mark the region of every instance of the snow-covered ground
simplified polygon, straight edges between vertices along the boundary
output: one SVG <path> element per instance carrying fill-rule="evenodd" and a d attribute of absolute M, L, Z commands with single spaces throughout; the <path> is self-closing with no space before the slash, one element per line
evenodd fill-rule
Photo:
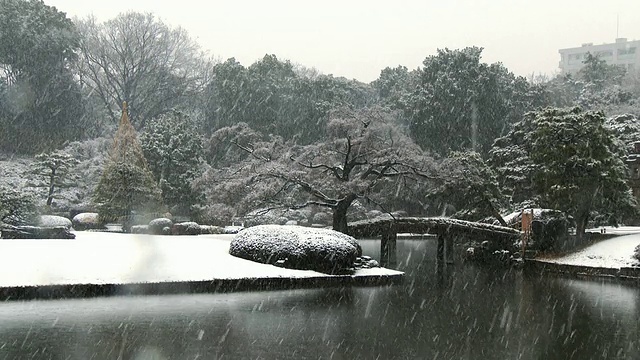
<path fill-rule="evenodd" d="M 640 266 L 640 262 L 633 257 L 635 247 L 640 245 L 640 234 L 632 234 L 601 241 L 574 253 L 558 258 L 542 258 L 538 260 L 562 264 L 595 267 L 617 268 L 635 266 Z M 617 230 L 623 228 L 613 228 Z M 609 227 L 607 231 L 609 234 Z"/>
<path fill-rule="evenodd" d="M 286 269 L 241 259 L 228 254 L 230 242 L 234 235 L 164 236 L 140 235 L 78 231 L 75 240 L 0 240 L 0 287 L 72 284 L 112 284 L 177 281 L 196 281 L 220 279 L 271 278 L 306 278 L 331 276 L 322 273 L 311 271 Z M 398 275 L 403 273 L 397 271 L 381 268 L 358 270 L 354 276 Z"/>
<path fill-rule="evenodd" d="M 615 227 L 605 226 L 607 227 L 602 227 L 585 230 L 588 232 L 597 233 L 601 233 L 601 229 L 607 234 L 625 235 L 634 234 L 640 234 L 640 227 L 634 226 L 625 226 Z"/>

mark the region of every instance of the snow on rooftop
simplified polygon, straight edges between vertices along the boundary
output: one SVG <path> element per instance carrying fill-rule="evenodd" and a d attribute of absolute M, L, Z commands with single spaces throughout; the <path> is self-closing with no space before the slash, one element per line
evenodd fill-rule
<path fill-rule="evenodd" d="M 543 261 L 561 264 L 594 267 L 617 268 L 635 266 L 640 266 L 640 262 L 633 257 L 635 247 L 640 245 L 640 234 L 632 234 L 601 241 L 574 253 L 558 258 L 539 258 Z"/>
<path fill-rule="evenodd" d="M 330 276 L 316 271 L 286 269 L 242 259 L 229 255 L 229 244 L 234 235 L 161 236 L 77 231 L 75 240 L 0 240 L 0 287 L 76 284 L 111 284 L 186 281 L 197 281 L 219 279 L 282 278 L 309 278 Z M 357 270 L 355 276 L 398 275 L 403 273 L 394 270 L 386 269 Z"/>

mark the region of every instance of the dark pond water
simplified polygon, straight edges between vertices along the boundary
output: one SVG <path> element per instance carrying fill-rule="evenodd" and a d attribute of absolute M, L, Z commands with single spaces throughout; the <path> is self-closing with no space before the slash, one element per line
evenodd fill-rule
<path fill-rule="evenodd" d="M 435 241 L 402 240 L 398 242 L 398 268 L 408 273 L 404 285 L 383 287 L 186 295 L 94 298 L 90 299 L 14 302 L 0 303 L 0 359 L 333 359 L 640 359 L 640 288 L 616 283 L 555 278 L 528 277 L 518 272 L 493 271 L 459 263 L 440 276 L 435 273 Z M 378 256 L 379 241 L 363 241 L 364 252 Z"/>

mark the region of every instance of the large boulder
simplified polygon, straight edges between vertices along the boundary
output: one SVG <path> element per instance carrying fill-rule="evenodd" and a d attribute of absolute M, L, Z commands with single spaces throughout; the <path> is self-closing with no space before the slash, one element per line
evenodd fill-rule
<path fill-rule="evenodd" d="M 44 228 L 63 227 L 70 229 L 72 226 L 72 221 L 65 217 L 52 215 L 41 215 L 38 222 L 39 226 Z"/>
<path fill-rule="evenodd" d="M 105 229 L 104 223 L 103 225 L 99 218 L 99 214 L 94 212 L 87 212 L 83 213 L 80 213 L 74 216 L 72 220 L 73 229 L 78 230 L 104 229 Z"/>
<path fill-rule="evenodd" d="M 148 224 L 148 228 L 149 234 L 157 235 L 170 234 L 170 230 L 166 230 L 172 228 L 173 224 L 172 220 L 165 218 L 158 218 L 151 220 Z"/>
<path fill-rule="evenodd" d="M 361 247 L 354 238 L 339 232 L 327 229 L 310 228 L 298 226 L 261 225 L 245 229 L 237 234 L 230 244 L 230 254 L 245 259 L 267 264 L 272 264 L 294 269 L 313 270 L 332 274 L 349 272 L 353 268 L 356 258 L 362 254 Z"/>

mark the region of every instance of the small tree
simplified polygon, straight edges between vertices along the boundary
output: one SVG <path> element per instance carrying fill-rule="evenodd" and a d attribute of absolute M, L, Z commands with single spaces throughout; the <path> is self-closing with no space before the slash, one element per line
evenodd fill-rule
<path fill-rule="evenodd" d="M 94 192 L 94 200 L 97 204 L 102 221 L 113 221 L 123 216 L 129 216 L 132 211 L 143 211 L 156 210 L 161 204 L 161 191 L 157 186 L 149 169 L 135 131 L 128 118 L 126 102 L 125 101 L 119 127 L 114 139 L 113 147 L 99 183 Z"/>
<path fill-rule="evenodd" d="M 69 171 L 79 162 L 64 151 L 56 151 L 48 153 L 42 153 L 36 156 L 36 161 L 31 166 L 30 174 L 35 175 L 36 179 L 30 184 L 33 187 L 46 189 L 46 203 L 47 207 L 51 206 L 53 200 L 60 191 L 62 189 L 68 188 L 76 186 L 78 176 Z"/>

